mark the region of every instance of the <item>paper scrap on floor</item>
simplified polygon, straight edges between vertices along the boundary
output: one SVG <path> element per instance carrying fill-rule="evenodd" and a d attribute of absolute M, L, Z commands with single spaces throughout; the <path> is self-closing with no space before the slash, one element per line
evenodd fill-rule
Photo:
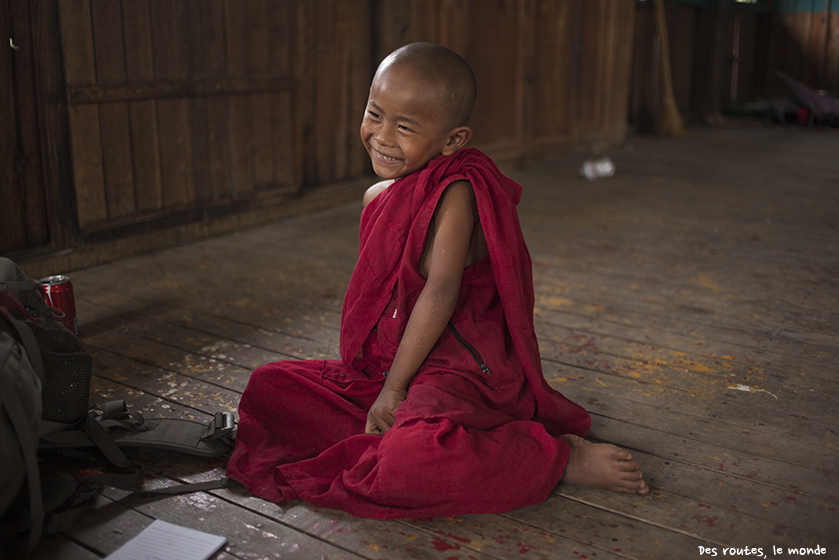
<path fill-rule="evenodd" d="M 159 520 L 155 521 L 135 537 L 112 554 L 104 560 L 206 560 L 225 544 L 226 538 L 179 526 Z"/>

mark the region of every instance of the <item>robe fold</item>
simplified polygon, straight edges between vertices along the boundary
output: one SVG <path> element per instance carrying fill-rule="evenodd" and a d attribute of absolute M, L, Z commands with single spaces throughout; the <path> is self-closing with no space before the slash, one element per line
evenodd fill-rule
<path fill-rule="evenodd" d="M 359 258 L 345 297 L 341 323 L 340 360 L 275 362 L 255 370 L 241 399 L 238 439 L 227 472 L 256 495 L 277 502 L 300 498 L 313 505 L 341 509 L 358 516 L 376 518 L 453 516 L 462 514 L 502 512 L 543 501 L 559 481 L 568 459 L 569 447 L 562 434 L 586 435 L 591 423 L 586 411 L 549 386 L 543 377 L 533 321 L 534 299 L 530 259 L 515 211 L 522 187 L 499 172 L 491 160 L 476 149 L 463 149 L 450 156 L 438 156 L 424 168 L 393 183 L 368 204 L 361 217 Z M 456 180 L 467 180 L 473 188 L 489 254 L 465 270 L 452 319 L 413 379 L 407 397 L 397 411 L 394 426 L 383 436 L 364 434 L 367 411 L 377 397 L 415 303 L 426 282 L 417 270 L 434 212 L 446 187 Z"/>

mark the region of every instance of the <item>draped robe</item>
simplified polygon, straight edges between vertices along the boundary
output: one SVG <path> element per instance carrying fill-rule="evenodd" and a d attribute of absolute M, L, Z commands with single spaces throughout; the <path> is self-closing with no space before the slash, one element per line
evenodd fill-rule
<path fill-rule="evenodd" d="M 433 159 L 426 167 L 393 183 L 366 206 L 361 219 L 359 258 L 345 297 L 341 321 L 340 360 L 281 361 L 256 368 L 241 399 L 238 439 L 227 472 L 256 495 L 277 502 L 300 498 L 313 505 L 341 509 L 358 516 L 376 518 L 448 516 L 506 511 L 544 501 L 561 477 L 570 453 L 562 434 L 586 435 L 591 423 L 586 411 L 551 388 L 543 377 L 533 321 L 534 299 L 530 259 L 516 213 L 522 187 L 501 173 L 487 156 L 471 148 Z M 473 188 L 489 254 L 465 270 L 455 310 L 449 324 L 414 377 L 392 428 L 383 436 L 364 434 L 367 411 L 378 395 L 412 309 L 426 281 L 417 271 L 432 217 L 445 188 L 455 180 L 467 180 Z"/>

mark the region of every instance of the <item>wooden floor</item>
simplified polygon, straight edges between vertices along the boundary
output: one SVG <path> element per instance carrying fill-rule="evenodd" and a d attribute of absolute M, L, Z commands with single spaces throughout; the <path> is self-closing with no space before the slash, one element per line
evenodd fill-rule
<path fill-rule="evenodd" d="M 545 372 L 552 385 L 591 411 L 594 437 L 630 448 L 652 486 L 649 497 L 635 497 L 561 484 L 544 504 L 503 514 L 379 522 L 293 502 L 283 507 L 229 490 L 162 499 L 126 497 L 112 490 L 70 530 L 47 541 L 35 558 L 69 560 L 107 556 L 157 518 L 226 536 L 230 544 L 217 558 L 512 559 L 711 558 L 709 547 L 725 558 L 724 548 L 759 548 L 765 557 L 791 558 L 790 549 L 825 549 L 810 558 L 839 558 L 839 408 L 839 131 L 767 126 L 694 129 L 688 139 L 673 141 L 640 136 L 612 154 L 617 176 L 590 184 L 576 174 L 583 156 L 569 156 L 512 175 L 526 187 L 519 213 L 534 262 L 537 326 Z M 83 340 L 95 359 L 93 403 L 123 397 L 148 415 L 205 418 L 215 410 L 234 411 L 252 368 L 277 359 L 336 358 L 341 300 L 355 260 L 359 203 L 305 217 L 72 273 Z M 138 456 L 159 479 L 200 480 L 221 476 L 225 463 L 144 452 Z"/>

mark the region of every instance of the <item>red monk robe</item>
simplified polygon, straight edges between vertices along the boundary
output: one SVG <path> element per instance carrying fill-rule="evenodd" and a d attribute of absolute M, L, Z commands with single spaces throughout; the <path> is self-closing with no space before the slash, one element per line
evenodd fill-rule
<path fill-rule="evenodd" d="M 522 187 L 499 172 L 492 161 L 476 149 L 463 149 L 450 156 L 438 156 L 423 169 L 393 183 L 370 203 L 361 216 L 359 260 L 345 296 L 341 330 L 341 361 L 282 361 L 255 369 L 241 400 L 237 443 L 227 473 L 256 495 L 277 502 L 300 498 L 313 505 L 341 509 L 362 517 L 380 518 L 452 516 L 463 514 L 503 512 L 544 501 L 559 481 L 569 457 L 569 445 L 559 434 L 586 435 L 591 423 L 587 412 L 548 386 L 543 377 L 533 322 L 533 293 L 530 258 L 521 233 L 516 210 Z M 433 213 L 445 188 L 455 180 L 468 180 L 473 187 L 489 255 L 465 270 L 455 311 L 448 326 L 415 376 L 392 428 L 382 436 L 364 434 L 367 411 L 378 395 L 412 309 L 426 280 L 417 271 Z"/>

